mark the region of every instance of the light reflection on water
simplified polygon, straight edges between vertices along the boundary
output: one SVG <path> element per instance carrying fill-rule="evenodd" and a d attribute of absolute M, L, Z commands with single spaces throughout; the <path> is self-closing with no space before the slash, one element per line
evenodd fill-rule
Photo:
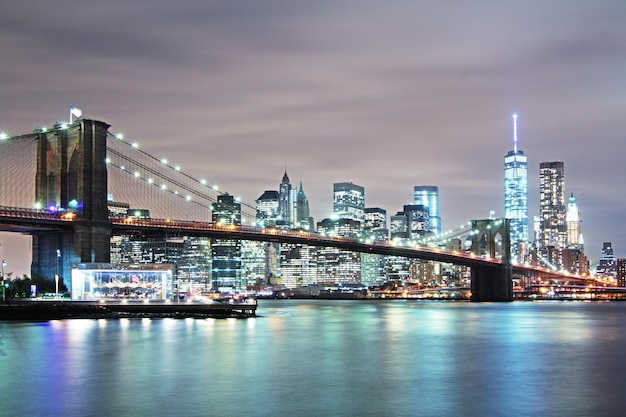
<path fill-rule="evenodd" d="M 29 415 L 124 416 L 131 415 L 172 416 L 176 415 L 329 416 L 415 416 L 548 415 L 552 416 L 621 415 L 625 407 L 626 343 L 626 303 L 526 302 L 491 304 L 420 301 L 261 300 L 257 319 L 73 320 L 36 323 L 0 323 L 0 391 L 5 394 L 0 416 Z"/>

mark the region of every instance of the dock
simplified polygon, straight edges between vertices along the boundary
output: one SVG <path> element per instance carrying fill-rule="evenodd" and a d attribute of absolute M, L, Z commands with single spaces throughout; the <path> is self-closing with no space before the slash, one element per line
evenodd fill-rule
<path fill-rule="evenodd" d="M 230 303 L 224 302 L 191 302 L 128 300 L 84 301 L 52 300 L 28 300 L 12 301 L 0 304 L 0 320 L 28 320 L 33 321 L 71 319 L 79 318 L 88 319 L 150 318 L 247 318 L 256 316 L 257 302 L 253 298 L 239 302 Z"/>

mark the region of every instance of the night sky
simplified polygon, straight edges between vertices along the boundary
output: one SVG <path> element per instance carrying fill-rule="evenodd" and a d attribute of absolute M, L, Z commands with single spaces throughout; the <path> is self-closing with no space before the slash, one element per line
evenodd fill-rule
<path fill-rule="evenodd" d="M 519 148 L 529 156 L 529 218 L 539 213 L 538 175 L 540 161 L 565 161 L 566 194 L 583 195 L 579 200 L 586 253 L 595 264 L 604 241 L 612 241 L 617 256 L 626 258 L 626 223 L 624 190 L 626 146 L 626 4 L 625 0 L 435 1 L 209 1 L 134 0 L 122 2 L 4 0 L 0 6 L 0 129 L 12 135 L 32 132 L 33 128 L 68 119 L 70 104 L 82 109 L 84 117 L 104 121 L 156 157 L 164 157 L 196 177 L 204 177 L 251 204 L 266 190 L 277 190 L 285 169 L 295 187 L 302 180 L 316 222 L 332 213 L 332 183 L 350 181 L 365 187 L 366 207 L 384 207 L 390 216 L 412 202 L 414 185 L 439 185 L 443 229 L 454 228 L 470 219 L 489 217 L 490 210 L 503 217 L 503 157 L 512 147 L 512 113 L 518 113 Z M 29 264 L 15 253 L 28 247 L 28 239 L 1 234 L 0 256 L 9 262 L 8 271 L 29 274 Z"/>

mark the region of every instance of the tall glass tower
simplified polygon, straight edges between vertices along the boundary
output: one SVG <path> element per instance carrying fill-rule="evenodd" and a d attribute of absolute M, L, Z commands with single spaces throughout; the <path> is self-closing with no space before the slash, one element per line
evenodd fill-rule
<path fill-rule="evenodd" d="M 508 152 L 504 159 L 504 209 L 505 217 L 511 219 L 510 224 L 510 232 L 511 250 L 514 259 L 519 253 L 519 243 L 528 241 L 528 201 L 527 156 L 517 146 L 517 115 L 513 114 L 513 139 L 514 145 L 513 150 Z"/>
<path fill-rule="evenodd" d="M 439 212 L 439 190 L 437 186 L 427 185 L 420 186 L 414 186 L 414 205 L 421 205 L 428 209 L 429 213 L 429 230 L 436 234 L 441 234 L 441 220 Z"/>
<path fill-rule="evenodd" d="M 541 237 L 540 248 L 553 247 L 557 249 L 561 249 L 566 247 L 567 236 L 566 211 L 564 185 L 564 163 L 561 161 L 553 162 L 540 162 L 540 207 Z"/>
<path fill-rule="evenodd" d="M 351 182 L 333 183 L 333 213 L 340 218 L 357 220 L 361 222 L 364 222 L 365 203 L 364 187 L 355 184 Z"/>

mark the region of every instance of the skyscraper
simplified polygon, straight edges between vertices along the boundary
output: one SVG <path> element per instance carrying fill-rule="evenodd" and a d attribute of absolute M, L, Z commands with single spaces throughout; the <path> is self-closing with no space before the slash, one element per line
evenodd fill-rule
<path fill-rule="evenodd" d="M 310 211 L 308 199 L 305 194 L 303 188 L 302 182 L 301 180 L 298 192 L 297 190 L 296 203 L 296 213 L 295 218 L 297 227 L 307 230 L 313 230 L 314 228 L 313 218 L 310 215 Z"/>
<path fill-rule="evenodd" d="M 376 242 L 387 242 L 389 238 L 389 232 L 387 228 L 387 219 L 386 210 L 376 207 L 365 208 L 365 214 L 363 230 L 363 236 L 366 240 Z M 369 253 L 361 253 L 361 281 L 364 285 L 371 286 L 382 284 L 386 278 L 385 270 L 386 256 Z"/>
<path fill-rule="evenodd" d="M 539 248 L 546 248 L 551 247 L 557 249 L 565 248 L 567 239 L 566 211 L 564 185 L 564 163 L 560 161 L 553 162 L 540 162 L 540 222 L 541 228 L 540 232 L 541 238 L 539 244 Z"/>
<path fill-rule="evenodd" d="M 286 169 L 280 185 L 279 192 L 279 214 L 283 221 L 287 224 L 291 224 L 292 218 L 293 205 L 292 194 L 292 187 L 288 176 L 286 171 Z"/>
<path fill-rule="evenodd" d="M 427 185 L 420 186 L 414 186 L 414 205 L 421 205 L 428 209 L 429 215 L 429 230 L 436 234 L 441 234 L 441 220 L 439 210 L 439 190 L 437 186 Z"/>
<path fill-rule="evenodd" d="M 279 202 L 280 198 L 278 192 L 273 190 L 266 190 L 256 201 L 256 223 L 258 227 L 262 227 L 275 226 L 282 217 L 279 212 Z"/>
<path fill-rule="evenodd" d="M 349 219 L 356 220 L 360 222 L 364 221 L 365 202 L 364 191 L 364 187 L 355 184 L 351 182 L 333 183 L 333 213 L 342 219 Z"/>
<path fill-rule="evenodd" d="M 513 141 L 514 145 L 513 150 L 508 152 L 504 159 L 504 209 L 505 217 L 510 219 L 510 236 L 512 256 L 516 258 L 519 253 L 520 243 L 528 241 L 528 201 L 527 156 L 517 146 L 517 115 L 514 113 L 513 118 L 514 125 L 513 130 Z"/>
<path fill-rule="evenodd" d="M 616 258 L 615 258 L 611 242 L 605 242 L 604 241 L 600 259 L 595 272 L 599 275 L 610 276 L 615 276 L 616 272 Z"/>
<path fill-rule="evenodd" d="M 212 273 L 213 289 L 224 291 L 228 291 L 232 289 L 242 290 L 242 283 L 240 282 L 241 266 L 241 241 L 237 240 L 218 238 L 211 238 L 212 264 Z M 212 222 L 224 225 L 241 225 L 241 206 L 229 193 L 218 196 L 217 202 L 212 204 Z"/>
<path fill-rule="evenodd" d="M 567 246 L 572 249 L 583 250 L 583 237 L 581 227 L 580 215 L 576 199 L 572 193 L 569 199 L 566 216 L 567 234 Z"/>

